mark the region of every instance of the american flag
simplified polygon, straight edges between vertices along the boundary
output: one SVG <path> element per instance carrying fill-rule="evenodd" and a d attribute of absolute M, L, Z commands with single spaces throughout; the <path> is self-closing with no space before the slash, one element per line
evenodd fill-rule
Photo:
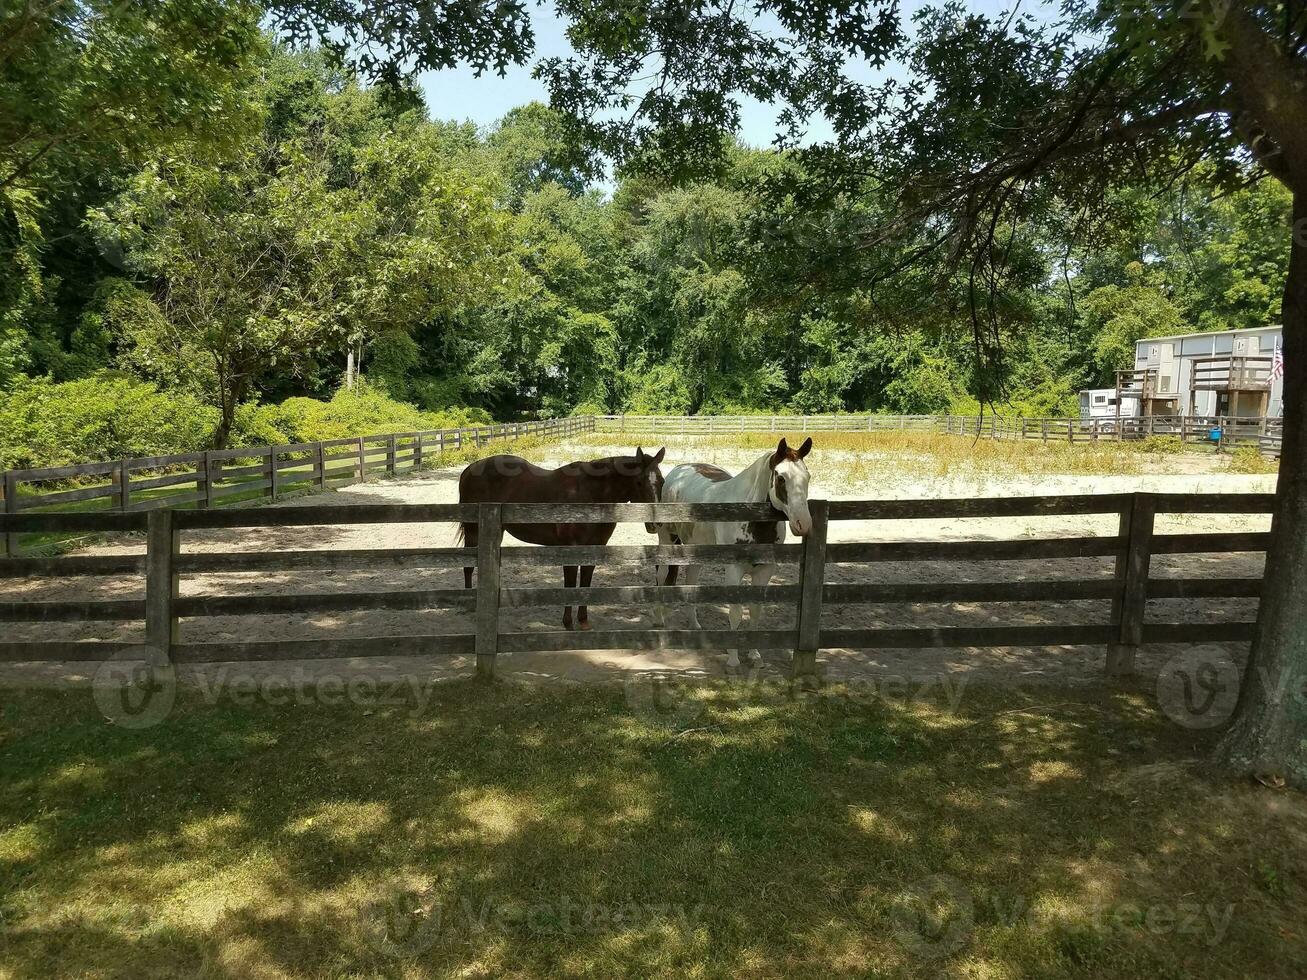
<path fill-rule="evenodd" d="M 1273 382 L 1283 377 L 1284 373 L 1284 360 L 1281 342 L 1277 339 L 1273 352 L 1272 363 L 1270 371 L 1270 378 Z"/>

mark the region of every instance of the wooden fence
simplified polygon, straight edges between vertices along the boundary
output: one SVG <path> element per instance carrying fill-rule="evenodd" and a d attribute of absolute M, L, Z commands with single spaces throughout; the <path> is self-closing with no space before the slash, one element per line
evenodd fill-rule
<path fill-rule="evenodd" d="M 375 476 L 414 472 L 436 463 L 444 452 L 529 436 L 560 438 L 595 430 L 593 417 L 576 417 L 441 430 L 367 436 L 299 444 L 243 448 L 8 471 L 2 474 L 4 513 L 13 514 L 50 507 L 88 504 L 99 509 L 128 513 L 191 505 L 202 509 L 254 498 L 274 500 L 285 492 L 343 486 Z M 14 534 L 2 535 L 4 555 L 18 555 L 18 542 Z M 98 479 L 98 485 L 53 489 L 48 486 Z M 168 487 L 166 494 L 142 495 Z"/>
<path fill-rule="evenodd" d="M 812 531 L 799 543 L 778 544 L 501 547 L 499 529 L 509 523 L 775 520 L 767 504 L 533 504 L 312 506 L 135 513 L 25 514 L 0 516 L 0 532 L 146 531 L 145 555 L 0 559 L 0 577 L 145 576 L 144 599 L 0 602 L 0 621 L 50 623 L 91 620 L 143 620 L 150 655 L 160 661 L 191 663 L 410 654 L 475 654 L 478 672 L 491 675 L 499 652 L 599 649 L 791 649 L 795 674 L 812 673 L 818 649 L 1105 645 L 1110 674 L 1130 673 L 1139 643 L 1248 640 L 1253 622 L 1148 622 L 1148 599 L 1259 596 L 1262 578 L 1151 577 L 1152 555 L 1265 552 L 1269 532 L 1154 533 L 1157 514 L 1264 514 L 1272 511 L 1273 495 L 1132 494 L 984 499 L 811 501 Z M 776 629 L 627 629 L 586 631 L 505 631 L 499 611 L 517 606 L 638 605 L 656 602 L 780 602 L 794 610 L 793 623 Z M 467 610 L 474 627 L 465 633 L 278 641 L 202 642 L 178 624 L 218 616 L 441 607 Z M 361 550 L 199 552 L 186 549 L 186 535 L 202 529 L 442 522 L 473 522 L 480 526 L 478 546 Z M 181 596 L 178 582 L 193 574 L 314 569 L 450 568 L 476 565 L 476 587 L 361 593 Z M 1102 599 L 1106 613 L 1099 624 L 850 629 L 823 622 L 823 609 L 831 604 L 958 603 L 994 604 Z M 762 561 L 798 566 L 798 584 L 760 587 L 623 585 L 582 588 L 523 588 L 504 585 L 504 571 L 525 566 L 674 564 L 688 561 L 710 564 Z M 1118 533 L 1086 536 L 948 541 L 828 541 L 828 526 L 839 521 L 1034 517 L 1113 514 Z M 996 562 L 1062 558 L 1113 559 L 1113 576 L 1067 580 L 847 584 L 826 581 L 829 567 L 890 562 Z M 0 641 L 0 661 L 102 660 L 141 649 L 140 642 Z"/>
<path fill-rule="evenodd" d="M 1258 447 L 1264 454 L 1278 456 L 1282 440 L 1282 421 L 1277 418 L 1224 418 L 1189 416 L 1158 416 L 1093 419 L 1045 418 L 1010 418 L 946 415 L 772 415 L 707 416 L 608 415 L 597 418 L 597 431 L 675 435 L 703 435 L 757 432 L 812 432 L 835 431 L 858 432 L 922 432 L 999 439 L 1016 439 L 1049 442 L 1086 443 L 1143 439 L 1152 436 L 1176 438 L 1188 444 L 1210 443 L 1213 429 L 1221 430 L 1221 445 L 1249 445 Z"/>

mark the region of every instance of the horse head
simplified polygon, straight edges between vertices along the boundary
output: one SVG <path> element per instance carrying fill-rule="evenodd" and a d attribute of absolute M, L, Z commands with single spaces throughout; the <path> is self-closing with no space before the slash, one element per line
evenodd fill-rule
<path fill-rule="evenodd" d="M 770 473 L 769 499 L 773 507 L 785 514 L 791 532 L 799 537 L 805 536 L 811 528 L 812 524 L 808 503 L 809 475 L 804 459 L 812 449 L 812 439 L 808 437 L 797 451 L 788 447 L 786 440 L 783 436 L 769 461 Z"/>
<path fill-rule="evenodd" d="M 660 448 L 655 455 L 644 454 L 642 447 L 638 447 L 634 458 L 637 470 L 634 493 L 631 499 L 635 502 L 658 503 L 661 499 L 664 483 L 664 479 L 659 465 L 665 456 L 665 447 Z M 645 525 L 648 533 L 657 534 L 657 524 L 647 521 Z"/>

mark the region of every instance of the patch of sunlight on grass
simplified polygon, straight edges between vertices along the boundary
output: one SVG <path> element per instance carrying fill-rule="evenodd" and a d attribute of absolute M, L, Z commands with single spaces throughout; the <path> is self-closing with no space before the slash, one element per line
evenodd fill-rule
<path fill-rule="evenodd" d="M 501 843 L 510 839 L 526 823 L 529 810 L 527 805 L 504 792 L 496 789 L 464 790 L 457 795 L 456 801 L 459 813 L 469 825 L 455 836 L 461 839 L 471 838 L 488 843 Z"/>
<path fill-rule="evenodd" d="M 0 861 L 16 862 L 36 860 L 49 843 L 49 832 L 37 821 L 33 820 L 0 830 Z"/>
<path fill-rule="evenodd" d="M 282 879 L 282 873 L 277 861 L 268 855 L 254 854 L 224 864 L 206 874 L 192 875 L 165 899 L 165 907 L 170 910 L 167 917 L 173 924 L 191 928 L 211 928 L 232 913 L 265 909 L 279 902 L 274 885 Z"/>
<path fill-rule="evenodd" d="M 52 786 L 56 788 L 73 790 L 81 792 L 94 792 L 101 791 L 106 783 L 107 774 L 104 766 L 93 764 L 84 760 L 80 760 L 57 770 L 48 777 Z"/>
<path fill-rule="evenodd" d="M 1084 776 L 1077 768 L 1061 760 L 1043 760 L 1030 765 L 1030 780 L 1037 784 L 1049 783 L 1061 780 L 1079 779 Z"/>
<path fill-rule="evenodd" d="M 232 842 L 231 837 L 245 828 L 246 822 L 239 813 L 225 813 L 189 821 L 182 826 L 179 832 L 181 836 L 188 844 L 198 847 L 206 847 L 229 846 Z"/>
<path fill-rule="evenodd" d="M 391 819 L 389 807 L 379 803 L 360 803 L 348 801 L 341 801 L 322 805 L 290 823 L 287 829 L 292 834 L 316 834 L 338 842 L 353 843 L 379 834 L 389 828 Z"/>

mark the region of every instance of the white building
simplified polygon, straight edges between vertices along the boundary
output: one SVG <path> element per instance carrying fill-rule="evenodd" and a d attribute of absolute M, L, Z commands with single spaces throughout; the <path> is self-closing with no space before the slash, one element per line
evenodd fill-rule
<path fill-rule="evenodd" d="M 1118 402 L 1118 391 L 1114 388 L 1082 390 L 1079 394 L 1079 411 L 1081 420 L 1112 419 L 1119 417 L 1132 417 L 1139 415 L 1139 401 L 1137 397 L 1123 396 Z"/>
<path fill-rule="evenodd" d="M 1281 326 L 1202 333 L 1144 339 L 1138 342 L 1134 370 L 1118 372 L 1115 393 L 1123 416 L 1281 417 L 1283 413 L 1283 377 L 1271 377 L 1275 352 L 1282 339 Z"/>

